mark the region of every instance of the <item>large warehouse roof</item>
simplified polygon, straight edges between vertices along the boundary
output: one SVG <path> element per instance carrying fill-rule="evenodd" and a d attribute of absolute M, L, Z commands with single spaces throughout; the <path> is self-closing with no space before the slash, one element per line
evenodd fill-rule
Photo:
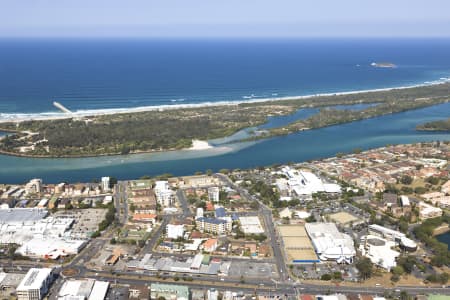
<path fill-rule="evenodd" d="M 44 209 L 36 208 L 9 208 L 7 209 L 0 209 L 0 223 L 5 223 L 9 224 L 16 223 L 26 223 L 38 221 L 44 218 L 48 215 L 48 211 Z"/>

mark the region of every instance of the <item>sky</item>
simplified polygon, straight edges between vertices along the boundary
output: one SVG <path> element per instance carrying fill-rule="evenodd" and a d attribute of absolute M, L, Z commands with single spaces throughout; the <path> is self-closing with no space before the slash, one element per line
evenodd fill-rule
<path fill-rule="evenodd" d="M 220 0 L 48 0 L 0 0 L 0 37 L 450 37 L 450 0 Z"/>

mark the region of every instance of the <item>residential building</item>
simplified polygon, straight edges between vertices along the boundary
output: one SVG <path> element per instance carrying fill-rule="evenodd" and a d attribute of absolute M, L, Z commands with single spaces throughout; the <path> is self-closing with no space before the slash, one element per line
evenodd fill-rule
<path fill-rule="evenodd" d="M 170 207 L 173 205 L 174 197 L 174 193 L 170 188 L 168 181 L 156 181 L 154 189 L 157 201 L 162 207 Z"/>
<path fill-rule="evenodd" d="M 208 188 L 208 197 L 210 201 L 215 202 L 219 202 L 220 189 L 217 187 L 212 187 Z"/>
<path fill-rule="evenodd" d="M 218 245 L 218 239 L 212 238 L 213 239 L 208 239 L 202 246 L 204 251 L 208 252 L 212 252 L 216 250 Z"/>
<path fill-rule="evenodd" d="M 212 218 L 201 217 L 196 219 L 196 225 L 198 229 L 202 232 L 207 232 L 219 235 L 224 234 L 231 232 L 232 227 L 232 223 L 230 220 L 226 220 L 214 218 Z"/>
<path fill-rule="evenodd" d="M 431 205 L 424 202 L 420 202 L 418 206 L 419 210 L 419 217 L 422 219 L 434 218 L 437 217 L 442 216 L 442 209 Z"/>
<path fill-rule="evenodd" d="M 32 179 L 26 184 L 25 188 L 25 192 L 27 195 L 30 194 L 38 194 L 42 192 L 42 179 Z"/>
<path fill-rule="evenodd" d="M 105 192 L 109 192 L 110 190 L 110 177 L 102 177 L 101 180 L 102 191 Z"/>

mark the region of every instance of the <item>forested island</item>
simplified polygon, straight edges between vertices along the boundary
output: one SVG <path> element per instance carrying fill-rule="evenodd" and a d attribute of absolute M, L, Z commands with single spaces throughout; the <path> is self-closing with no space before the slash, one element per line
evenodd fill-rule
<path fill-rule="evenodd" d="M 266 123 L 269 116 L 279 116 L 292 114 L 300 109 L 319 108 L 318 112 L 305 119 L 297 120 L 284 126 L 267 130 L 262 134 L 251 138 L 256 139 L 288 134 L 300 131 L 334 125 L 438 104 L 450 101 L 450 83 L 436 85 L 381 91 L 322 96 L 303 97 L 295 99 L 270 101 L 254 103 L 241 103 L 233 105 L 210 106 L 147 111 L 131 113 L 123 113 L 76 118 L 0 123 L 0 131 L 7 131 L 13 133 L 0 139 L 0 153 L 11 155 L 38 157 L 67 157 L 112 155 L 182 149 L 191 147 L 193 139 L 206 140 L 228 136 L 244 128 L 253 127 Z M 373 104 L 360 110 L 342 109 L 332 108 L 337 105 L 363 104 Z"/>
<path fill-rule="evenodd" d="M 425 123 L 418 126 L 417 125 L 417 130 L 430 131 L 450 131 L 450 118 L 446 119 L 448 120 L 442 120 Z"/>

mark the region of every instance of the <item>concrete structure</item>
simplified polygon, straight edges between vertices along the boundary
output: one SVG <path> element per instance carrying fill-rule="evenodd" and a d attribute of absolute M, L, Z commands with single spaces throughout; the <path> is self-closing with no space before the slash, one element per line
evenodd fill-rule
<path fill-rule="evenodd" d="M 173 204 L 174 198 L 174 194 L 172 190 L 170 188 L 168 181 L 156 181 L 154 189 L 157 201 L 162 207 L 171 207 Z"/>
<path fill-rule="evenodd" d="M 401 194 L 400 199 L 402 207 L 405 207 L 410 206 L 410 201 L 408 196 L 402 195 Z"/>
<path fill-rule="evenodd" d="M 241 226 L 241 230 L 246 234 L 261 234 L 265 232 L 264 229 L 261 224 L 259 217 L 255 216 L 250 216 L 246 217 L 239 217 L 239 221 Z"/>
<path fill-rule="evenodd" d="M 110 177 L 102 177 L 101 180 L 102 191 L 105 192 L 109 192 L 110 190 Z"/>
<path fill-rule="evenodd" d="M 198 207 L 196 211 L 196 217 L 199 218 L 204 216 L 204 211 L 202 207 Z"/>
<path fill-rule="evenodd" d="M 220 190 L 218 187 L 212 187 L 208 188 L 208 197 L 210 201 L 215 202 L 219 202 Z"/>
<path fill-rule="evenodd" d="M 310 172 L 301 170 L 296 170 L 286 166 L 281 169 L 281 173 L 288 179 L 281 178 L 276 181 L 277 186 L 280 191 L 287 189 L 289 194 L 298 196 L 311 195 L 318 192 L 333 193 L 341 193 L 341 188 L 339 185 L 335 184 L 324 183 L 321 179 L 314 174 Z"/>
<path fill-rule="evenodd" d="M 202 232 L 207 232 L 219 235 L 225 234 L 229 232 L 231 232 L 232 227 L 232 223 L 231 220 L 227 220 L 214 218 L 212 218 L 201 217 L 196 219 L 196 225 L 198 229 Z"/>
<path fill-rule="evenodd" d="M 207 292 L 207 300 L 218 300 L 219 298 L 219 294 L 218 290 L 214 289 L 209 289 Z"/>
<path fill-rule="evenodd" d="M 335 224 L 333 223 L 306 223 L 305 228 L 311 240 L 316 252 L 321 260 L 335 260 L 339 263 L 351 263 L 356 253 L 354 246 L 353 240 L 349 235 L 339 232 Z"/>
<path fill-rule="evenodd" d="M 71 255 L 75 255 L 80 252 L 82 248 L 86 245 L 87 241 L 83 240 L 69 239 L 70 238 L 65 239 L 54 237 L 36 237 L 32 239 L 23 243 L 15 252 L 23 256 L 48 259 L 57 259 L 60 257 Z"/>
<path fill-rule="evenodd" d="M 53 274 L 51 268 L 31 268 L 20 283 L 16 290 L 17 294 L 18 300 L 39 300 L 43 298 L 47 293 L 53 279 Z"/>
<path fill-rule="evenodd" d="M 372 262 L 374 264 L 389 271 L 396 266 L 396 259 L 401 253 L 391 249 L 397 245 L 394 241 L 389 241 L 377 236 L 369 235 L 361 238 L 361 242 L 359 248 L 363 256 L 368 257 Z"/>
<path fill-rule="evenodd" d="M 31 209 L 27 208 L 15 208 L 13 209 L 0 210 L 0 244 L 10 244 L 12 243 L 20 245 L 16 252 L 22 255 L 43 258 L 49 258 L 53 259 L 62 256 L 78 253 L 86 243 L 86 239 L 73 239 L 70 232 L 75 220 L 69 217 L 60 218 L 54 217 L 46 217 L 48 214 L 47 210 L 36 208 Z"/>
<path fill-rule="evenodd" d="M 376 224 L 372 224 L 368 226 L 368 228 L 369 234 L 372 235 L 376 236 L 381 237 L 389 241 L 392 241 L 399 245 L 402 248 L 408 251 L 415 251 L 417 248 L 417 244 L 412 240 L 406 237 L 406 235 L 398 231 L 393 230 Z"/>
<path fill-rule="evenodd" d="M 185 228 L 184 229 L 184 224 L 168 224 L 166 227 L 166 234 L 168 238 L 176 239 L 184 236 Z"/>
<path fill-rule="evenodd" d="M 422 219 L 434 218 L 437 217 L 442 216 L 442 209 L 431 205 L 424 202 L 420 202 L 418 206 L 419 210 L 419 217 Z"/>
<path fill-rule="evenodd" d="M 151 300 L 155 300 L 159 298 L 160 297 L 164 297 L 165 299 L 178 300 L 189 300 L 189 288 L 186 286 L 167 284 L 161 284 L 153 283 L 152 285 L 151 283 L 150 294 L 150 298 Z"/>
<path fill-rule="evenodd" d="M 25 276 L 25 274 L 13 273 L 8 273 L 0 272 L 0 299 L 9 299 L 11 294 L 15 294 L 16 293 L 16 289 Z"/>
<path fill-rule="evenodd" d="M 83 279 L 79 280 L 71 280 L 65 281 L 60 290 L 58 294 L 58 300 L 85 300 L 83 299 L 92 300 L 101 300 L 105 299 L 109 286 L 109 282 L 103 281 L 97 281 L 93 279 Z"/>

